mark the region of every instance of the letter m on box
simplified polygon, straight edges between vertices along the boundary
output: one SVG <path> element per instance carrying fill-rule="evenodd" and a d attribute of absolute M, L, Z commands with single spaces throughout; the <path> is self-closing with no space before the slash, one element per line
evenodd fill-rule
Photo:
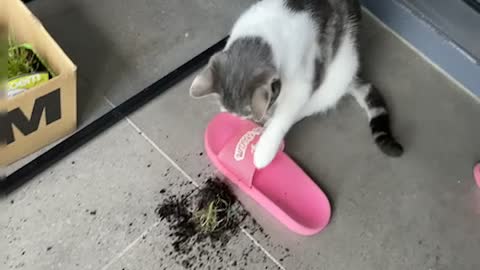
<path fill-rule="evenodd" d="M 45 113 L 46 125 L 48 125 L 60 119 L 61 119 L 61 107 L 60 88 L 43 96 L 39 97 L 35 100 L 32 112 L 30 117 L 26 116 L 23 111 L 19 108 L 14 109 L 6 113 L 0 115 L 0 142 L 6 142 L 7 145 L 15 142 L 13 127 L 15 126 L 22 134 L 26 136 L 38 130 L 43 113 Z"/>

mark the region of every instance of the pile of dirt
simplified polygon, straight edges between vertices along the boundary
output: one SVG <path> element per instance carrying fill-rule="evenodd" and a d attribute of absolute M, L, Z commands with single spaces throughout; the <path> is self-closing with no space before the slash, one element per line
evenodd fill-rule
<path fill-rule="evenodd" d="M 160 204 L 158 206 L 155 211 L 159 218 L 168 222 L 168 226 L 171 231 L 170 237 L 172 237 L 173 247 L 174 251 L 180 254 L 188 254 L 192 251 L 192 247 L 197 244 L 207 242 L 212 245 L 220 244 L 222 246 L 226 245 L 232 237 L 238 234 L 241 222 L 246 218 L 245 213 L 241 214 L 238 210 L 239 205 L 234 196 L 227 185 L 223 183 L 217 178 L 210 178 L 206 181 L 204 186 L 193 194 L 174 195 L 170 196 Z"/>

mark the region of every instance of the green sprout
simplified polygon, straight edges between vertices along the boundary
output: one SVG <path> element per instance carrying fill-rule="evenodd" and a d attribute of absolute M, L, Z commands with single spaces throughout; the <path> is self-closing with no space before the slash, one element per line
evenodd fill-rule
<path fill-rule="evenodd" d="M 7 31 L 5 26 L 0 25 L 0 90 L 3 90 L 2 83 L 7 81 L 7 58 L 8 44 Z"/>
<path fill-rule="evenodd" d="M 40 62 L 34 53 L 28 45 L 16 45 L 13 39 L 9 39 L 9 46 L 7 56 L 7 78 L 13 78 L 25 74 L 30 74 L 36 72 L 41 66 Z"/>
<path fill-rule="evenodd" d="M 225 200 L 217 196 L 216 198 L 207 205 L 207 207 L 198 210 L 194 215 L 201 232 L 206 234 L 210 234 L 215 232 L 225 226 L 229 223 L 232 216 L 229 203 Z"/>

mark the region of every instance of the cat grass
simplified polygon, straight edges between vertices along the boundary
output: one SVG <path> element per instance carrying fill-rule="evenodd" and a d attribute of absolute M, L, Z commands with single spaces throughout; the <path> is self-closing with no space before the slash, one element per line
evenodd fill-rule
<path fill-rule="evenodd" d="M 224 245 L 235 235 L 238 233 L 239 225 L 245 217 L 245 213 L 240 213 L 239 206 L 236 202 L 236 198 L 231 192 L 228 186 L 222 182 L 217 178 L 209 178 L 201 188 L 193 193 L 191 192 L 181 195 L 175 194 L 168 197 L 156 208 L 155 212 L 161 220 L 166 220 L 171 231 L 172 243 L 175 252 L 179 254 L 187 254 L 191 252 L 194 245 L 204 246 L 206 244 L 205 240 L 211 243 L 217 243 Z"/>
<path fill-rule="evenodd" d="M 29 45 L 14 45 L 10 40 L 7 55 L 7 76 L 9 79 L 17 77 L 22 75 L 34 73 L 40 69 L 42 65 L 38 58 L 30 48 L 26 47 Z"/>
<path fill-rule="evenodd" d="M 25 43 L 21 44 L 15 41 L 11 32 L 6 39 L 4 35 L 2 48 L 3 53 L 0 57 L 2 62 L 2 74 L 3 78 L 0 78 L 2 82 L 6 81 L 6 85 L 1 87 L 6 89 L 7 95 L 8 97 L 14 96 L 26 90 L 48 81 L 54 74 L 48 66 L 36 52 L 31 44 Z"/>
<path fill-rule="evenodd" d="M 7 45 L 6 63 L 7 69 L 7 78 L 9 79 L 38 72 L 48 72 L 49 76 L 51 77 L 55 76 L 54 72 L 51 69 L 47 64 L 35 51 L 32 45 L 28 43 L 20 43 L 15 40 L 14 35 L 10 33 L 8 36 L 6 43 Z"/>
<path fill-rule="evenodd" d="M 8 77 L 7 76 L 7 69 L 8 49 L 8 38 L 7 31 L 5 26 L 0 25 L 0 84 L 6 81 Z M 0 87 L 2 86 L 1 84 Z"/>
<path fill-rule="evenodd" d="M 198 209 L 194 214 L 195 219 L 200 231 L 206 234 L 213 233 L 227 224 L 229 224 L 233 215 L 230 210 L 231 210 L 231 205 L 225 200 L 218 196 L 214 200 L 209 203 L 206 207 L 202 209 Z"/>

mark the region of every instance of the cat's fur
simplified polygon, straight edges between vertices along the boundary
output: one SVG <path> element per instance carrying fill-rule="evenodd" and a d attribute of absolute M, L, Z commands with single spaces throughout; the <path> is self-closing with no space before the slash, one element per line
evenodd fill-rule
<path fill-rule="evenodd" d="M 400 156 L 403 152 L 402 146 L 392 137 L 387 107 L 379 91 L 370 85 L 358 79 L 359 61 L 357 46 L 358 25 L 361 15 L 359 0 L 263 0 L 250 7 L 235 23 L 225 49 L 212 57 L 208 65 L 193 81 L 190 92 L 193 97 L 201 97 L 213 94 L 218 96 L 224 109 L 238 115 L 253 119 L 259 122 L 266 122 L 265 130 L 256 146 L 254 161 L 256 168 L 263 168 L 272 161 L 285 135 L 294 123 L 310 115 L 328 110 L 336 105 L 341 98 L 350 93 L 367 112 L 374 140 L 383 152 L 391 156 Z"/>

